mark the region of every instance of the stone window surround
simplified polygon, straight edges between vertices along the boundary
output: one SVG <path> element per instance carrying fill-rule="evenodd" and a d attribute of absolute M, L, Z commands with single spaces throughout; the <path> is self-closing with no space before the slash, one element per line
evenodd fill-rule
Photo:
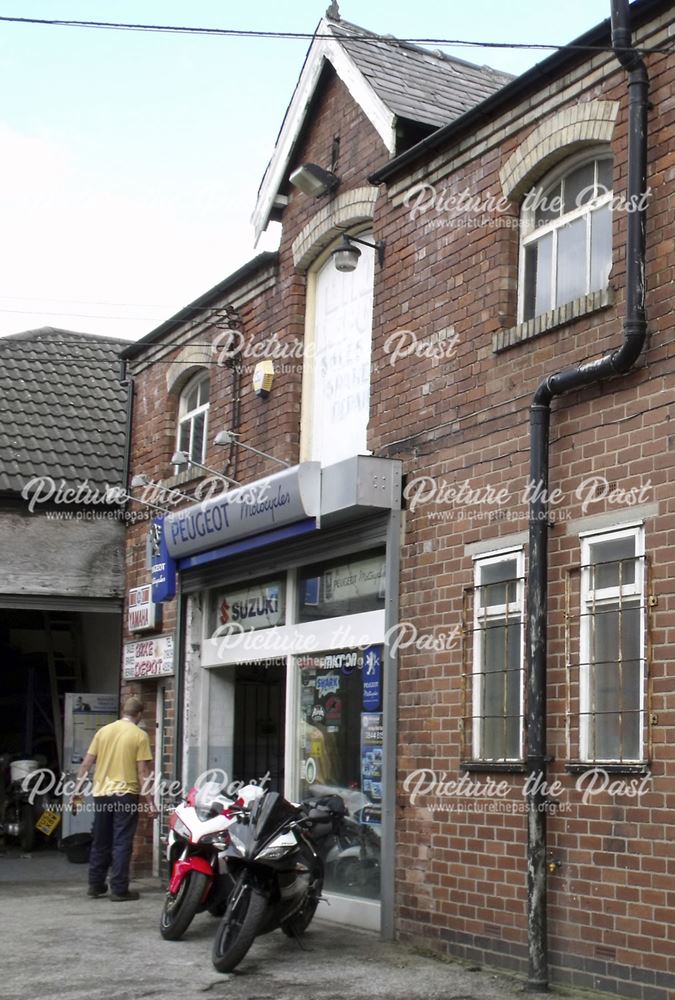
<path fill-rule="evenodd" d="M 202 344 L 197 345 L 187 345 L 180 351 L 171 364 L 167 366 L 166 381 L 166 387 L 168 395 L 179 397 L 183 389 L 190 379 L 201 370 L 208 372 L 214 359 L 211 348 Z"/>
<path fill-rule="evenodd" d="M 210 366 L 213 362 L 213 356 L 211 348 L 203 344 L 193 345 L 187 344 L 177 355 L 171 364 L 167 366 L 166 379 L 166 387 L 168 396 L 174 401 L 175 406 L 174 417 L 177 428 L 178 420 L 178 408 L 181 394 L 191 379 L 201 372 L 209 372 Z M 208 474 L 200 470 L 189 467 L 187 470 L 156 479 L 158 483 L 165 488 L 177 488 L 183 485 L 197 482 L 205 478 Z M 177 447 L 175 429 L 172 436 L 173 448 Z"/>
<path fill-rule="evenodd" d="M 612 287 L 587 294 L 508 329 L 497 331 L 492 338 L 492 353 L 500 353 L 523 342 L 536 338 L 554 329 L 586 315 L 609 308 L 614 304 L 614 293 Z"/>
<path fill-rule="evenodd" d="M 534 129 L 510 156 L 500 171 L 500 181 L 504 195 L 513 201 L 521 200 L 534 183 L 556 165 L 585 148 L 611 143 L 615 121 L 619 110 L 619 103 L 615 101 L 588 101 L 565 109 L 549 117 Z M 496 331 L 492 339 L 492 351 L 498 353 L 539 336 L 584 315 L 610 307 L 614 301 L 612 288 L 592 292 L 505 330 Z"/>
<path fill-rule="evenodd" d="M 549 117 L 534 129 L 512 154 L 500 170 L 500 182 L 504 195 L 512 201 L 519 201 L 540 177 L 549 171 L 553 166 L 573 153 L 592 145 L 610 144 L 619 107 L 619 101 L 588 101 L 565 109 Z"/>
<path fill-rule="evenodd" d="M 315 263 L 322 252 L 346 230 L 367 223 L 372 223 L 375 205 L 378 195 L 378 188 L 371 186 L 357 188 L 344 192 L 322 207 L 301 231 L 293 242 L 292 247 L 293 261 L 297 270 L 305 272 Z"/>

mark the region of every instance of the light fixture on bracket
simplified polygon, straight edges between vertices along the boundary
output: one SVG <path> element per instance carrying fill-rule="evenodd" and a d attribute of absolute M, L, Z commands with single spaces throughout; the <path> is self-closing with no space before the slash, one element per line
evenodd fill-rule
<path fill-rule="evenodd" d="M 338 271 L 345 273 L 353 272 L 357 266 L 362 252 L 353 244 L 360 244 L 376 251 L 378 263 L 382 266 L 384 259 L 384 241 L 377 241 L 372 243 L 344 233 L 341 242 L 331 255 L 335 266 Z"/>
<path fill-rule="evenodd" d="M 222 445 L 235 444 L 269 460 L 277 463 L 287 468 L 291 467 L 289 462 L 277 458 L 244 443 L 240 441 L 238 433 L 225 430 L 218 433 L 213 441 L 217 445 Z"/>
<path fill-rule="evenodd" d="M 133 476 L 131 483 L 131 489 L 135 489 L 149 487 L 158 490 L 160 494 L 168 496 L 172 494 L 184 500 L 193 502 L 194 498 L 186 494 L 172 488 L 161 485 L 163 484 L 151 480 L 146 474 L 140 473 Z"/>
<path fill-rule="evenodd" d="M 221 473 L 211 469 L 193 460 L 183 451 L 176 451 L 171 458 L 171 464 L 180 469 L 188 466 L 192 466 L 202 470 L 213 476 L 218 478 L 229 485 L 231 484 L 237 486 L 241 485 L 238 481 L 226 476 Z"/>
<path fill-rule="evenodd" d="M 289 178 L 290 183 L 305 194 L 317 198 L 334 190 L 340 183 L 339 179 L 332 170 L 327 170 L 314 163 L 305 163 L 292 172 Z"/>

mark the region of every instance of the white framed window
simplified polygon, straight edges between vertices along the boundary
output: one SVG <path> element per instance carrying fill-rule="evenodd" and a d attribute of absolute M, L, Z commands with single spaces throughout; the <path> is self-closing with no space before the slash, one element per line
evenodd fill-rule
<path fill-rule="evenodd" d="M 531 190 L 525 197 L 521 214 L 520 276 L 519 284 L 519 321 L 523 322 L 595 291 L 607 288 L 612 259 L 612 158 L 608 153 L 596 153 L 595 155 L 570 158 L 541 184 Z"/>
<path fill-rule="evenodd" d="M 499 551 L 476 557 L 474 563 L 473 671 L 472 680 L 472 738 L 474 759 L 489 761 L 521 761 L 523 754 L 524 601 L 524 554 L 522 548 Z"/>
<path fill-rule="evenodd" d="M 199 373 L 188 382 L 180 395 L 178 411 L 177 449 L 185 453 L 193 461 L 201 464 L 205 462 L 207 446 L 209 399 L 209 377 L 207 373 Z"/>
<path fill-rule="evenodd" d="M 641 762 L 644 755 L 645 611 L 644 531 L 642 525 L 581 536 L 581 604 L 579 698 L 580 726 L 580 756 L 583 761 L 614 762 Z"/>

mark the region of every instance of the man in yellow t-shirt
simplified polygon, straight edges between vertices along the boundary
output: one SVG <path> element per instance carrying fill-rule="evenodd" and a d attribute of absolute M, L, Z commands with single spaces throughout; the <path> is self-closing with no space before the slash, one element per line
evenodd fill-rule
<path fill-rule="evenodd" d="M 103 727 L 96 733 L 78 771 L 76 788 L 80 787 L 90 769 L 95 765 L 93 786 L 94 808 L 93 838 L 90 855 L 88 895 L 96 898 L 104 895 L 108 888 L 106 880 L 110 869 L 110 898 L 115 901 L 137 900 L 140 893 L 129 890 L 129 870 L 134 836 L 138 821 L 140 792 L 143 783 L 150 775 L 148 764 L 152 757 L 147 733 L 137 727 L 143 715 L 143 706 L 139 698 L 131 697 L 125 702 L 121 719 Z M 156 814 L 150 793 L 144 795 L 147 812 L 152 816 Z M 73 804 L 82 798 L 81 794 L 77 792 L 72 797 Z"/>

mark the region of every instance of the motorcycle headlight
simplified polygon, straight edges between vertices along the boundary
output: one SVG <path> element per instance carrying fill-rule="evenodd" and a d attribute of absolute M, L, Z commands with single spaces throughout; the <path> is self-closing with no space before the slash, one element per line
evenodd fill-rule
<path fill-rule="evenodd" d="M 176 816 L 175 818 L 174 829 L 177 834 L 185 839 L 190 840 L 191 838 L 191 832 L 187 826 L 180 818 L 181 817 Z"/>
<path fill-rule="evenodd" d="M 295 845 L 290 846 L 270 846 L 263 849 L 259 854 L 259 858 L 266 858 L 270 860 L 276 860 L 280 859 L 295 849 Z"/>
<path fill-rule="evenodd" d="M 225 848 L 227 841 L 227 834 L 223 834 L 222 832 L 212 834 L 208 834 L 199 839 L 199 843 L 205 845 L 213 845 L 220 848 Z"/>

